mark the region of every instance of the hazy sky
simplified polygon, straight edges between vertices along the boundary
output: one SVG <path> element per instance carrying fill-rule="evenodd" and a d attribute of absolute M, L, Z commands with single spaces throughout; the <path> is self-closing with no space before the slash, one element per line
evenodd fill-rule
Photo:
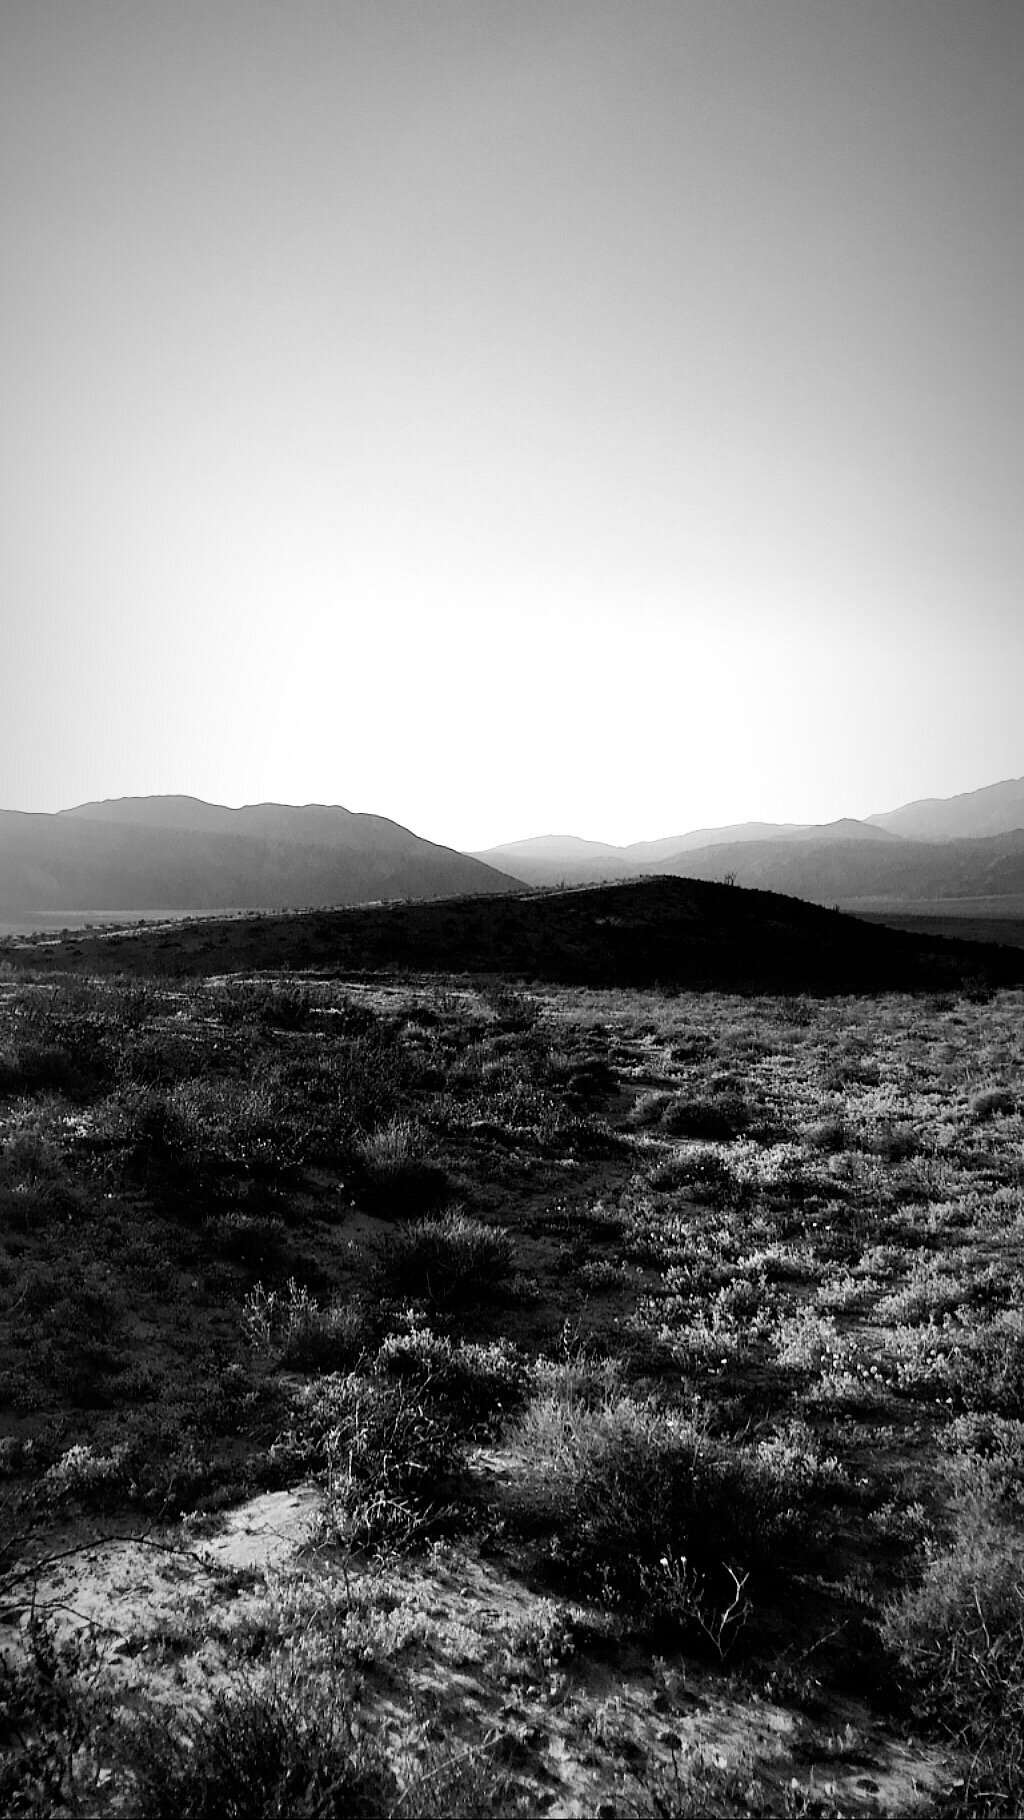
<path fill-rule="evenodd" d="M 323 800 L 389 815 L 433 839 L 466 848 L 551 830 L 626 842 L 749 817 L 804 821 L 867 813 L 1024 774 L 1024 7 L 1014 0 L 509 0 L 4 0 L 0 13 L 1 807 L 50 810 L 98 796 L 182 791 L 225 802 Z"/>

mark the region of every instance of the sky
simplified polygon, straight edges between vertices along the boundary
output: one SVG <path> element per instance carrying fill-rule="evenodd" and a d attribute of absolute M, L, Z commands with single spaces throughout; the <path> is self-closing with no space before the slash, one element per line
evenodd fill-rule
<path fill-rule="evenodd" d="M 467 850 L 552 831 L 623 843 L 748 819 L 809 822 L 866 814 L 1024 774 L 1024 8 L 1015 0 L 189 0 L 4 0 L 0 25 L 0 808 L 48 811 L 104 796 L 178 792 L 225 803 L 326 801 L 389 816 L 429 838 Z"/>

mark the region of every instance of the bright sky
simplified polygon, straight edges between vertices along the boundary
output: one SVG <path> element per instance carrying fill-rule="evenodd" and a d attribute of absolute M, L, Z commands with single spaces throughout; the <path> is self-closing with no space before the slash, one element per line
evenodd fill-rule
<path fill-rule="evenodd" d="M 98 796 L 180 791 L 222 802 L 323 800 L 391 816 L 430 838 L 467 849 L 552 830 L 623 842 L 750 818 L 809 821 L 881 811 L 918 796 L 952 794 L 1024 772 L 1024 8 L 1014 0 L 628 0 L 5 0 L 0 13 L 0 602 L 0 807 L 51 810 Z"/>

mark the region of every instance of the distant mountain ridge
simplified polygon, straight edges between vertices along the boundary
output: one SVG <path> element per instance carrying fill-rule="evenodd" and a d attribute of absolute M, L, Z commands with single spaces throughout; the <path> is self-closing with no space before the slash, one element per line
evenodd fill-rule
<path fill-rule="evenodd" d="M 270 910 L 507 891 L 522 886 L 580 885 L 674 874 L 779 892 L 815 903 L 871 910 L 906 908 L 920 903 L 947 906 L 1024 900 L 1024 777 L 946 799 L 927 799 L 866 818 L 813 825 L 754 822 L 709 828 L 622 847 L 569 835 L 546 835 L 466 854 L 432 843 L 385 816 L 353 812 L 339 805 L 261 803 L 232 808 L 181 794 L 89 801 L 51 815 L 0 810 L 0 919 L 77 912 L 194 912 L 232 908 Z"/>
<path fill-rule="evenodd" d="M 903 845 L 900 835 L 850 818 L 829 824 L 808 825 L 753 822 L 730 827 L 696 830 L 686 835 L 616 847 L 571 836 L 545 836 L 505 844 L 473 855 L 484 863 L 501 867 L 529 885 L 545 887 L 565 882 L 575 884 L 641 877 L 650 873 L 680 871 L 685 875 L 704 876 L 691 870 L 688 863 L 696 854 L 732 852 L 734 848 L 796 843 L 830 847 L 844 844 Z"/>
<path fill-rule="evenodd" d="M 738 884 L 781 892 L 817 903 L 872 907 L 1018 896 L 1024 891 L 1021 851 L 1024 840 L 1024 778 L 1002 782 L 952 799 L 930 799 L 862 820 L 844 818 L 822 826 L 750 822 L 729 827 L 697 829 L 680 836 L 616 847 L 557 835 L 496 846 L 474 856 L 536 887 L 631 879 L 662 873 L 709 879 L 729 878 Z"/>
<path fill-rule="evenodd" d="M 347 905 L 389 898 L 430 898 L 513 889 L 518 881 L 468 856 L 430 842 L 385 817 L 354 813 L 339 806 L 263 804 L 234 809 L 183 796 L 152 796 L 87 803 L 52 815 L 0 810 L 0 911 L 10 918 L 47 912 L 103 910 L 196 912 L 224 908 L 276 909 L 331 904 Z"/>
<path fill-rule="evenodd" d="M 1024 777 L 1002 781 L 984 788 L 945 799 L 933 798 L 916 801 L 895 810 L 866 817 L 868 823 L 910 839 L 928 841 L 942 841 L 965 838 L 981 838 L 1024 828 Z"/>

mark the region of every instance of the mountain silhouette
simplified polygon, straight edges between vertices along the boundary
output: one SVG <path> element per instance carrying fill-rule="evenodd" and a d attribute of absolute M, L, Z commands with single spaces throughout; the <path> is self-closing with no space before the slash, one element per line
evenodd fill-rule
<path fill-rule="evenodd" d="M 516 881 L 467 856 L 425 840 L 385 817 L 351 812 L 341 806 L 262 804 L 233 809 L 184 796 L 150 796 L 89 803 L 49 815 L 0 810 L 0 914 L 9 919 L 59 911 L 188 912 L 227 908 L 279 909 L 326 904 L 344 905 L 390 898 L 432 898 L 479 892 L 507 891 Z"/>

